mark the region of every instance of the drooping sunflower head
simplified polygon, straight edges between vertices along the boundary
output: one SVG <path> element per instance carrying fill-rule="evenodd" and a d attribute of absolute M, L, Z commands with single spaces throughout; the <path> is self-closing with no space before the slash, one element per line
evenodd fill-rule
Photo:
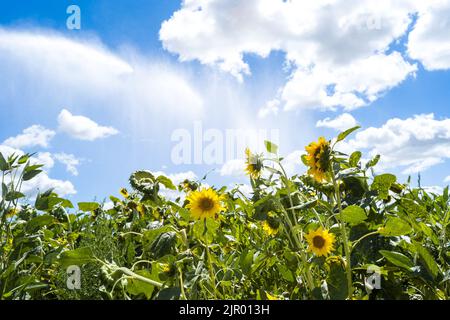
<path fill-rule="evenodd" d="M 225 199 L 222 195 L 217 194 L 217 192 L 210 188 L 209 189 L 205 189 L 193 191 L 187 196 L 186 200 L 189 202 L 186 207 L 190 210 L 192 216 L 196 219 L 215 218 L 217 214 L 225 209 L 221 202 Z"/>
<path fill-rule="evenodd" d="M 129 194 L 126 188 L 121 188 L 120 190 L 120 194 L 125 198 L 127 199 L 129 196 Z"/>
<path fill-rule="evenodd" d="M 324 137 L 320 137 L 318 142 L 313 142 L 304 149 L 307 151 L 306 160 L 309 167 L 308 174 L 312 175 L 318 182 L 322 182 L 328 179 L 328 172 L 330 168 L 331 164 L 330 157 L 331 153 L 331 149 L 330 144 Z"/>
<path fill-rule="evenodd" d="M 269 213 L 269 214 L 266 220 L 262 223 L 262 227 L 265 232 L 268 236 L 272 236 L 277 234 L 279 230 L 280 226 L 280 223 L 273 213 Z"/>
<path fill-rule="evenodd" d="M 246 156 L 245 171 L 250 177 L 254 179 L 258 179 L 261 175 L 263 167 L 263 161 L 261 155 L 255 154 L 252 153 L 249 148 L 246 148 L 245 152 Z"/>
<path fill-rule="evenodd" d="M 335 236 L 327 230 L 321 227 L 314 231 L 310 231 L 305 237 L 309 245 L 308 250 L 312 252 L 318 256 L 325 256 L 331 253 L 334 249 Z"/>

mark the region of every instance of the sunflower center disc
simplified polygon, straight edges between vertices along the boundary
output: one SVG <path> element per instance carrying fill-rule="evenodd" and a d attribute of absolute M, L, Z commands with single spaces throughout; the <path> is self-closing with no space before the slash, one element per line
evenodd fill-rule
<path fill-rule="evenodd" d="M 325 242 L 324 238 L 320 236 L 315 236 L 313 239 L 313 243 L 316 248 L 322 248 L 324 246 Z"/>
<path fill-rule="evenodd" d="M 200 202 L 200 207 L 201 207 L 203 211 L 207 211 L 211 210 L 214 206 L 214 201 L 212 199 L 208 198 L 202 198 Z"/>

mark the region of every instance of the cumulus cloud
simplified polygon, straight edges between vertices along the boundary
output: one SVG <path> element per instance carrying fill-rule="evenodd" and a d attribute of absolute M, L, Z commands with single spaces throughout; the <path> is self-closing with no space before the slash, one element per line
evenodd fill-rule
<path fill-rule="evenodd" d="M 49 146 L 49 141 L 55 136 L 55 132 L 44 127 L 39 125 L 34 125 L 30 127 L 25 129 L 24 129 L 22 133 L 14 137 L 10 137 L 3 142 L 3 145 L 9 146 L 13 148 L 25 148 L 39 146 L 45 148 Z"/>
<path fill-rule="evenodd" d="M 335 109 L 339 105 L 351 110 L 371 103 L 386 91 L 396 86 L 417 70 L 417 66 L 409 62 L 397 51 L 389 51 L 391 44 L 407 33 L 415 13 L 422 9 L 421 1 L 407 0 L 374 2 L 370 0 L 330 0 L 317 2 L 272 0 L 251 0 L 245 1 L 231 0 L 190 0 L 183 2 L 182 7 L 163 23 L 160 30 L 160 37 L 165 49 L 178 55 L 181 61 L 197 60 L 204 64 L 218 67 L 242 80 L 244 75 L 251 75 L 250 67 L 245 60 L 245 54 L 255 54 L 264 58 L 274 51 L 283 51 L 291 68 L 291 74 L 279 97 L 285 109 L 308 108 Z M 275 111 L 279 107 L 268 104 L 261 112 L 262 116 Z"/>
<path fill-rule="evenodd" d="M 369 156 L 382 155 L 379 170 L 397 167 L 403 168 L 403 174 L 410 174 L 423 171 L 450 158 L 450 119 L 446 118 L 440 120 L 435 118 L 434 114 L 423 114 L 404 119 L 394 118 L 389 120 L 379 128 L 371 127 L 357 133 L 354 139 L 339 144 L 338 147 L 345 152 L 351 152 L 355 150 L 367 150 Z"/>
<path fill-rule="evenodd" d="M 54 166 L 54 161 L 50 153 L 46 152 L 44 153 L 39 153 L 31 158 L 30 162 L 34 164 L 44 164 L 44 171 L 32 179 L 23 183 L 21 191 L 30 198 L 34 198 L 39 192 L 43 192 L 52 189 L 61 196 L 66 196 L 76 194 L 76 190 L 74 186 L 70 181 L 55 179 L 49 177 L 49 170 Z M 21 156 L 21 155 L 25 154 L 22 150 L 13 148 L 5 145 L 0 145 L 0 152 L 6 157 L 7 157 L 13 154 Z"/>
<path fill-rule="evenodd" d="M 80 164 L 80 159 L 79 159 L 72 154 L 62 153 L 58 153 L 54 155 L 54 158 L 61 163 L 66 166 L 66 170 L 70 173 L 75 176 L 78 176 L 79 173 L 77 168 Z"/>
<path fill-rule="evenodd" d="M 408 61 L 408 57 L 417 60 L 428 70 L 450 69 L 450 2 L 445 0 L 421 1 L 417 0 L 383 1 L 378 3 L 368 0 L 334 0 L 311 3 L 304 1 L 258 0 L 239 1 L 235 0 L 191 0 L 183 2 L 182 7 L 163 23 L 160 30 L 160 37 L 165 49 L 178 55 L 181 61 L 197 60 L 204 64 L 218 67 L 242 80 L 244 75 L 251 75 L 250 67 L 245 60 L 245 54 L 255 54 L 266 58 L 273 50 L 286 52 L 286 59 L 292 67 L 292 72 L 279 97 L 286 110 L 302 108 L 334 109 L 340 105 L 349 110 L 361 107 L 374 101 L 386 91 L 396 86 L 417 71 L 417 65 Z M 407 36 L 407 57 L 403 56 L 391 47 L 403 36 Z M 261 109 L 260 116 L 278 112 L 279 107 L 271 101 Z"/>
<path fill-rule="evenodd" d="M 421 61 L 421 62 L 427 70 L 435 70 L 450 69 L 450 1 L 446 0 L 433 0 L 424 2 L 422 10 L 418 13 L 418 19 L 413 30 L 409 35 L 408 48 L 408 53 L 411 58 Z"/>
<path fill-rule="evenodd" d="M 59 196 L 65 197 L 63 196 L 73 195 L 77 193 L 75 188 L 73 184 L 69 181 L 65 180 L 53 179 L 49 177 L 47 173 L 41 173 L 33 179 L 28 181 L 24 182 L 22 186 L 22 192 L 26 194 L 28 197 L 33 198 L 40 192 L 44 192 L 52 188 Z"/>
<path fill-rule="evenodd" d="M 336 130 L 341 131 L 351 128 L 357 125 L 357 121 L 356 120 L 352 115 L 348 113 L 345 113 L 340 115 L 333 119 L 328 118 L 328 117 L 322 120 L 320 120 L 316 123 L 316 127 L 328 128 Z"/>
<path fill-rule="evenodd" d="M 118 134 L 118 130 L 112 127 L 101 126 L 92 120 L 84 116 L 80 116 L 74 115 L 67 110 L 63 109 L 58 116 L 59 130 L 66 133 L 72 137 L 81 140 L 93 141 L 97 139 L 102 139 L 114 135 Z"/>
<path fill-rule="evenodd" d="M 444 180 L 445 183 L 450 183 L 450 176 L 447 176 Z"/>
<path fill-rule="evenodd" d="M 245 176 L 245 159 L 233 159 L 226 161 L 222 166 L 220 170 L 220 175 L 223 176 L 231 176 L 240 177 Z"/>

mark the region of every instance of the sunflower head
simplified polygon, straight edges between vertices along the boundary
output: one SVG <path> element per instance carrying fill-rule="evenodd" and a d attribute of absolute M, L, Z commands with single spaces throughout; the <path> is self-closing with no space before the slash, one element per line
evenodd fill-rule
<path fill-rule="evenodd" d="M 268 236 L 272 236 L 277 234 L 279 230 L 280 224 L 280 223 L 276 217 L 274 217 L 273 213 L 269 213 L 269 214 L 266 220 L 263 222 L 262 227 L 265 232 Z"/>
<path fill-rule="evenodd" d="M 139 214 L 141 218 L 144 218 L 145 214 L 145 206 L 142 204 L 138 204 L 136 208 L 136 210 Z"/>
<path fill-rule="evenodd" d="M 119 191 L 122 196 L 126 199 L 129 197 L 129 194 L 126 188 L 121 188 L 120 191 Z"/>
<path fill-rule="evenodd" d="M 261 175 L 263 167 L 263 161 L 261 155 L 253 154 L 248 147 L 247 149 L 246 147 L 245 154 L 246 156 L 245 171 L 250 177 L 254 179 L 258 179 Z"/>
<path fill-rule="evenodd" d="M 335 236 L 327 230 L 320 227 L 314 231 L 310 231 L 305 237 L 307 241 L 309 246 L 308 250 L 312 252 L 318 256 L 325 256 L 331 253 L 334 249 Z"/>
<path fill-rule="evenodd" d="M 209 189 L 205 189 L 193 191 L 187 196 L 186 200 L 189 202 L 186 207 L 190 210 L 192 217 L 196 219 L 212 218 L 216 218 L 217 214 L 225 209 L 222 205 L 222 202 L 224 199 L 223 195 L 218 195 L 217 192 L 210 188 Z"/>
<path fill-rule="evenodd" d="M 274 295 L 272 295 L 267 292 L 265 292 L 267 300 L 281 300 L 280 298 Z"/>
<path fill-rule="evenodd" d="M 308 173 L 314 177 L 318 182 L 323 182 L 324 180 L 328 180 L 328 172 L 330 168 L 331 164 L 330 157 L 331 153 L 331 149 L 330 144 L 324 137 L 320 137 L 318 142 L 313 142 L 304 149 L 307 151 L 306 160 L 308 167 L 309 165 Z"/>

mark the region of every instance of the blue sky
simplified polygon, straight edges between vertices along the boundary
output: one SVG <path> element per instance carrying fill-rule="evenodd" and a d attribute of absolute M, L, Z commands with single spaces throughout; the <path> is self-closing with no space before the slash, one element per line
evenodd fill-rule
<path fill-rule="evenodd" d="M 175 164 L 171 155 L 176 143 L 170 138 L 178 128 L 194 134 L 195 122 L 224 136 L 227 129 L 279 130 L 280 148 L 292 173 L 303 170 L 299 157 L 305 145 L 320 135 L 332 138 L 347 124 L 361 123 L 361 131 L 341 147 L 346 152 L 360 147 L 368 157 L 382 153 L 381 169 L 398 174 L 401 181 L 421 173 L 423 186 L 444 187 L 450 178 L 450 13 L 450 1 L 431 1 L 427 4 L 412 0 L 372 7 L 369 1 L 335 1 L 328 7 L 323 3 L 308 5 L 301 1 L 292 2 L 256 0 L 246 2 L 218 0 L 160 1 L 152 0 L 30 1 L 1 1 L 0 6 L 0 101 L 1 119 L 0 151 L 6 153 L 14 151 L 37 152 L 38 160 L 47 161 L 45 177 L 28 188 L 31 195 L 36 188 L 55 187 L 72 200 L 101 200 L 126 185 L 129 174 L 138 168 L 164 172 L 177 180 L 187 177 L 201 177 L 212 168 L 207 184 L 247 183 L 247 179 L 242 173 L 241 156 L 213 164 Z M 66 28 L 67 6 L 77 4 L 81 10 L 81 30 L 70 30 Z"/>

